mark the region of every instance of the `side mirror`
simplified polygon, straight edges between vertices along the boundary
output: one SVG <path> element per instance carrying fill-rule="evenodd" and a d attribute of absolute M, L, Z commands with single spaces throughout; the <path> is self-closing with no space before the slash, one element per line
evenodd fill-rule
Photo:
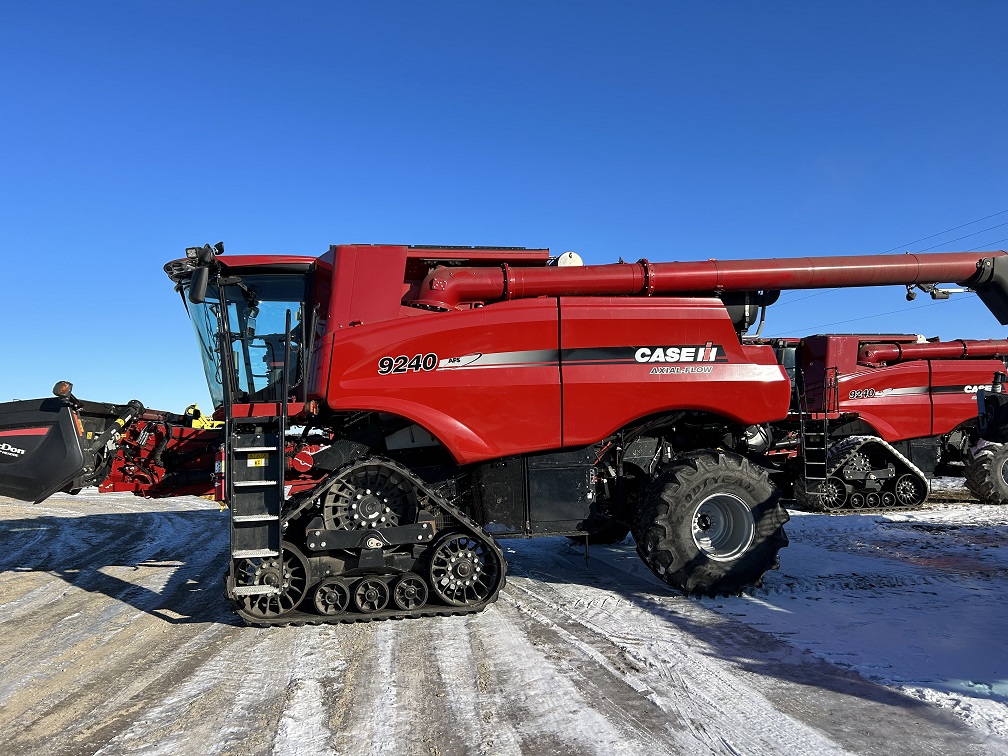
<path fill-rule="evenodd" d="M 205 301 L 209 278 L 209 268 L 205 267 L 198 267 L 193 272 L 189 287 L 188 296 L 189 301 L 194 304 L 201 304 Z"/>

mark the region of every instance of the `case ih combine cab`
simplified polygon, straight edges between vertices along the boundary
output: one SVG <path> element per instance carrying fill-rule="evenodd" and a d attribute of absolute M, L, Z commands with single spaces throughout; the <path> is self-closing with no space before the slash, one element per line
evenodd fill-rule
<path fill-rule="evenodd" d="M 641 558 L 656 575 L 681 591 L 714 595 L 757 584 L 787 542 L 779 493 L 750 445 L 754 429 L 788 418 L 792 383 L 770 345 L 743 342 L 741 337 L 782 289 L 956 282 L 974 289 L 1003 324 L 1008 322 L 1008 265 L 1003 252 L 563 266 L 547 250 L 338 245 L 319 258 L 225 256 L 221 246 L 187 249 L 187 257 L 165 266 L 191 315 L 220 428 L 195 417 L 147 410 L 137 402 L 117 406 L 81 401 L 61 382 L 51 399 L 0 404 L 0 494 L 31 501 L 90 485 L 148 496 L 212 494 L 229 507 L 231 540 L 225 593 L 241 617 L 254 624 L 366 620 L 478 611 L 497 597 L 507 568 L 496 539 L 554 534 L 603 537 L 631 525 Z"/>
<path fill-rule="evenodd" d="M 971 455 L 969 450 L 977 444 L 977 390 L 989 387 L 995 373 L 1005 371 L 1008 340 L 928 342 L 914 335 L 821 335 L 770 342 L 793 379 L 792 407 L 787 420 L 762 429 L 759 437 L 770 458 L 788 457 L 781 466 L 794 477 L 794 497 L 802 505 L 825 510 L 904 507 L 922 504 L 929 492 L 929 480 L 937 473 L 966 475 L 968 486 L 983 501 L 997 505 L 1005 501 L 1004 485 L 992 485 L 1001 475 L 993 463 L 993 449 Z M 753 451 L 758 442 L 750 440 Z"/>

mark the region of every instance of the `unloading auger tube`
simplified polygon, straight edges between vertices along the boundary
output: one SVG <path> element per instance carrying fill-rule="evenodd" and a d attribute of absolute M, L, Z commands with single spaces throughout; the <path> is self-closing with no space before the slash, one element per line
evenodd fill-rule
<path fill-rule="evenodd" d="M 432 309 L 451 310 L 465 304 L 547 296 L 643 296 L 896 285 L 912 285 L 951 282 L 974 289 L 1003 325 L 1008 325 L 1008 264 L 1000 259 L 1006 254 L 1004 250 L 987 252 L 956 252 L 921 254 L 814 257 L 749 260 L 718 260 L 653 263 L 643 259 L 635 263 L 562 267 L 527 268 L 504 265 L 499 267 L 437 268 L 427 276 L 413 305 Z"/>
<path fill-rule="evenodd" d="M 858 361 L 862 363 L 874 364 L 899 362 L 922 359 L 940 359 L 995 358 L 1008 356 L 1008 340 L 966 340 L 959 339 L 950 341 L 901 344 L 903 343 L 882 343 L 865 345 L 859 352 Z"/>

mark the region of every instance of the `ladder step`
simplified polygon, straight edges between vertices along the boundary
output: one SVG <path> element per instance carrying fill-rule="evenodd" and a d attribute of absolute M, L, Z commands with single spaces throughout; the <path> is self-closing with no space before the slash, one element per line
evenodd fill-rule
<path fill-rule="evenodd" d="M 279 557 L 279 553 L 277 551 L 270 549 L 242 549 L 231 552 L 232 558 L 251 558 L 274 557 Z"/>
<path fill-rule="evenodd" d="M 252 480 L 250 481 L 233 481 L 233 486 L 238 487 L 260 486 L 277 485 L 277 480 Z"/>
<path fill-rule="evenodd" d="M 234 595 L 239 596 L 264 595 L 278 595 L 281 591 L 277 587 L 265 585 L 254 585 L 250 586 L 238 586 L 233 589 Z"/>
<path fill-rule="evenodd" d="M 232 521 L 237 523 L 252 522 L 269 522 L 271 521 L 278 522 L 280 518 L 269 514 L 262 514 L 260 515 L 235 515 L 232 517 Z"/>
<path fill-rule="evenodd" d="M 278 451 L 278 447 L 274 446 L 251 446 L 249 447 L 232 447 L 232 451 L 245 453 L 254 452 L 259 452 Z"/>

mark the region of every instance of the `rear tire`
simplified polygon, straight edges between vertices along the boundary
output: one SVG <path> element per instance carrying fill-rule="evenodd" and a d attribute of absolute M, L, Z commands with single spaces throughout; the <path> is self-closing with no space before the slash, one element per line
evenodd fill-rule
<path fill-rule="evenodd" d="M 967 459 L 965 483 L 969 491 L 984 504 L 997 505 L 1008 505 L 1008 453 L 1008 444 L 996 444 L 990 443 L 981 448 L 969 451 Z"/>
<path fill-rule="evenodd" d="M 778 566 L 778 551 L 789 543 L 782 527 L 790 518 L 779 502 L 780 494 L 765 472 L 736 454 L 705 450 L 687 454 L 665 467 L 645 491 L 634 530 L 638 553 L 651 571 L 668 584 L 686 593 L 713 596 L 720 594 L 736 595 L 746 588 L 759 585 L 765 572 Z"/>

